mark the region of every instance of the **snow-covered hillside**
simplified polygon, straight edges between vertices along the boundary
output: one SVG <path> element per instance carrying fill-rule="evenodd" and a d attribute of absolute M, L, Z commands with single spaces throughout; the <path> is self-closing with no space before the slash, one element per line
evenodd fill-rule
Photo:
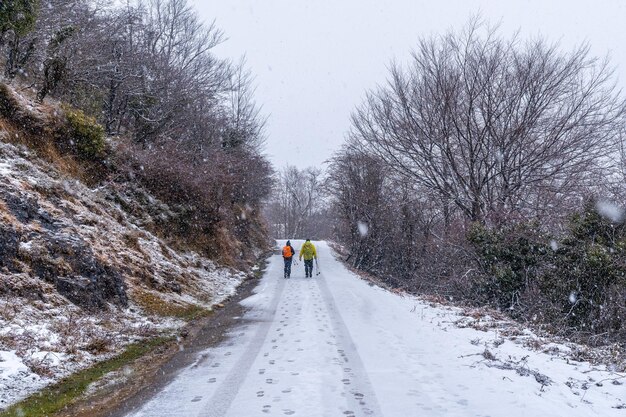
<path fill-rule="evenodd" d="M 143 190 L 124 183 L 111 183 L 92 190 L 73 178 L 65 176 L 25 148 L 0 142 L 0 409 L 71 372 L 119 352 L 124 345 L 144 337 L 180 327 L 184 322 L 178 318 L 197 308 L 209 308 L 231 294 L 246 275 L 229 268 L 223 268 L 193 252 L 179 253 L 149 231 L 154 216 L 165 218 L 175 215 L 163 204 Z"/>

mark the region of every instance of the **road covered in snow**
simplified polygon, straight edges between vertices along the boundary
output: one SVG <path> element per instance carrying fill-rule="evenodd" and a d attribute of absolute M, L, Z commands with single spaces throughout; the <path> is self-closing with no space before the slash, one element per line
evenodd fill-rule
<path fill-rule="evenodd" d="M 567 352 L 567 346 L 552 344 L 546 353 L 525 347 L 526 337 L 503 337 L 499 330 L 461 325 L 467 322 L 460 309 L 435 305 L 414 297 L 399 295 L 370 284 L 349 271 L 337 260 L 325 242 L 316 242 L 322 274 L 306 279 L 302 263 L 295 266 L 290 280 L 282 279 L 282 257 L 272 256 L 265 275 L 252 296 L 242 302 L 248 310 L 223 344 L 199 354 L 196 363 L 180 372 L 171 383 L 129 416 L 135 417 L 158 416 L 247 417 L 268 415 L 323 416 L 380 416 L 393 417 L 416 416 L 611 416 L 623 415 L 626 398 L 623 375 L 601 366 L 569 360 L 559 352 Z M 297 250 L 302 242 L 294 243 Z"/>

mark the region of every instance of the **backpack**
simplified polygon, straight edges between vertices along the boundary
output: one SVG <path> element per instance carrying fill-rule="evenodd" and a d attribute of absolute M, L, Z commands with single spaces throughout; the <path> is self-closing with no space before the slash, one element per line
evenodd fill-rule
<path fill-rule="evenodd" d="M 290 246 L 284 246 L 282 251 L 283 257 L 288 258 L 293 256 L 293 252 Z"/>

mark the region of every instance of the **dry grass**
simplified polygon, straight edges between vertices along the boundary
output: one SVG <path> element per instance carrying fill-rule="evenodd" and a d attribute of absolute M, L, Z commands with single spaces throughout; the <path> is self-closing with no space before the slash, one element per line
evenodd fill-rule
<path fill-rule="evenodd" d="M 210 310 L 197 305 L 186 303 L 176 303 L 165 300 L 155 293 L 144 290 L 138 290 L 131 293 L 131 297 L 136 304 L 141 307 L 144 312 L 149 315 L 154 315 L 162 317 L 172 317 L 186 320 L 190 320 L 210 314 Z"/>
<path fill-rule="evenodd" d="M 18 233 L 22 232 L 24 228 L 23 224 L 13 215 L 6 205 L 4 201 L 0 198 L 0 221 L 5 224 L 12 226 Z"/>
<path fill-rule="evenodd" d="M 159 246 L 161 250 L 161 252 L 165 258 L 171 261 L 173 258 L 171 251 L 162 241 L 159 241 Z"/>
<path fill-rule="evenodd" d="M 110 351 L 112 347 L 113 341 L 110 337 L 101 336 L 103 337 L 98 337 L 90 341 L 84 348 L 88 352 L 92 354 L 97 355 L 105 353 Z"/>
<path fill-rule="evenodd" d="M 144 233 L 136 230 L 132 230 L 124 234 L 123 236 L 125 244 L 130 248 L 144 255 L 146 254 L 143 250 L 139 241 L 139 239 L 144 237 L 145 235 Z"/>

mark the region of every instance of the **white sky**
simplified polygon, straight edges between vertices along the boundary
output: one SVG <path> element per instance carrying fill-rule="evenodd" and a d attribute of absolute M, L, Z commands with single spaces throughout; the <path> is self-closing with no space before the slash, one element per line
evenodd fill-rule
<path fill-rule="evenodd" d="M 541 35 L 551 41 L 560 41 L 563 49 L 568 50 L 585 40 L 591 44 L 593 55 L 610 55 L 621 85 L 626 81 L 626 0 L 384 0 L 191 0 L 203 18 L 217 23 L 229 39 L 215 50 L 218 55 L 235 59 L 245 55 L 250 69 L 256 77 L 256 97 L 265 114 L 269 115 L 267 153 L 277 168 L 290 164 L 303 168 L 307 166 L 321 166 L 341 145 L 349 125 L 349 116 L 354 107 L 362 101 L 366 90 L 386 81 L 388 65 L 393 58 L 404 64 L 420 37 L 461 28 L 471 16 L 478 13 L 490 23 L 501 23 L 502 33 L 509 34 L 519 29 L 523 38 Z"/>

